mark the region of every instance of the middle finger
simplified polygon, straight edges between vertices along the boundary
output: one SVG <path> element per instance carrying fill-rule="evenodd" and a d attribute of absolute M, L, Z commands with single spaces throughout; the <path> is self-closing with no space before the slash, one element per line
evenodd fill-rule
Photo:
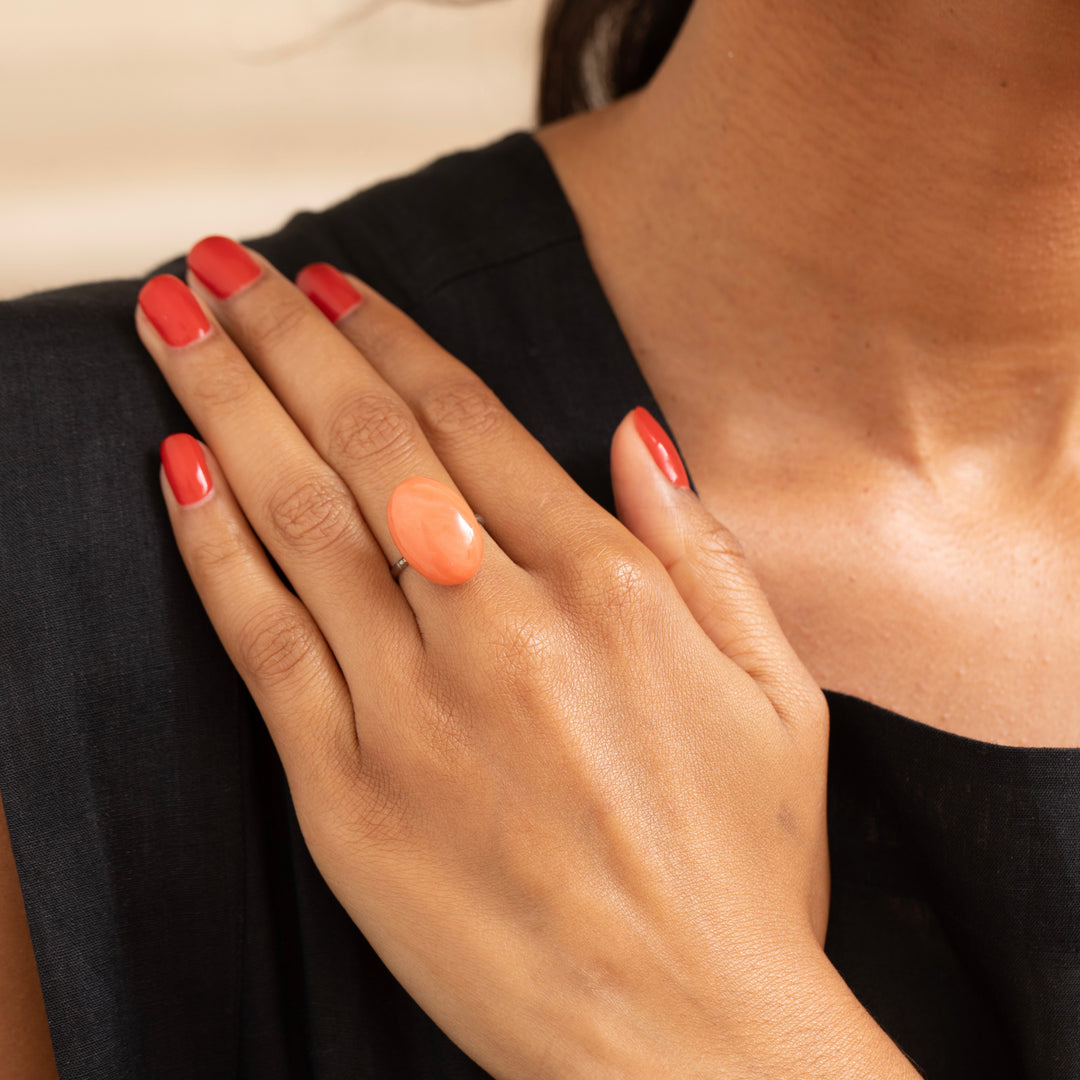
<path fill-rule="evenodd" d="M 195 246 L 188 255 L 189 281 L 322 457 L 348 485 L 371 532 L 391 564 L 400 556 L 387 524 L 386 508 L 392 491 L 403 480 L 414 475 L 433 478 L 454 489 L 454 481 L 432 449 L 408 406 L 353 346 L 334 329 L 307 298 L 262 257 L 224 237 L 209 237 Z M 490 541 L 485 543 L 483 576 L 490 583 L 499 566 L 505 574 L 509 562 Z M 411 599 L 432 594 L 433 585 L 411 572 L 399 580 Z"/>

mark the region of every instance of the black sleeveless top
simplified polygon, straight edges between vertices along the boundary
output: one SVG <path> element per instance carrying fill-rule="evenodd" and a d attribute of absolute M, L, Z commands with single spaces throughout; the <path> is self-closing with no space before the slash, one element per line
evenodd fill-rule
<path fill-rule="evenodd" d="M 137 280 L 87 285 L 0 304 L 0 573 L 0 781 L 62 1078 L 454 1079 L 484 1076 L 430 1022 L 391 978 L 325 887 L 305 851 L 277 758 L 256 710 L 218 643 L 178 557 L 158 487 L 156 448 L 165 433 L 191 428 L 133 332 Z M 843 695 L 833 694 L 829 783 L 833 897 L 827 951 L 858 997 L 928 1078 L 1062 1080 L 1080 1076 L 1080 750 L 1006 748 L 954 736 Z M 377 186 L 321 214 L 303 214 L 255 246 L 290 276 L 310 261 L 327 260 L 369 281 L 478 372 L 588 491 L 611 508 L 607 445 L 618 420 L 638 403 L 660 415 L 587 259 L 573 214 L 537 142 L 520 132 L 486 148 L 442 159 L 417 174 Z"/>

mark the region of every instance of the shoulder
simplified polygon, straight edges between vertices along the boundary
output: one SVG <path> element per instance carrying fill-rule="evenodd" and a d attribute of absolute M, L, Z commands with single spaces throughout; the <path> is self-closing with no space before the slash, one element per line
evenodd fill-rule
<path fill-rule="evenodd" d="M 299 215 L 274 241 L 288 241 L 294 228 L 305 232 L 312 226 L 333 236 L 341 260 L 402 306 L 418 303 L 455 279 L 534 255 L 553 245 L 580 243 L 580 231 L 542 149 L 530 135 L 520 131 L 484 148 L 444 156 L 417 172 L 376 185 L 319 215 Z M 264 252 L 284 270 L 288 257 L 286 251 Z"/>
<path fill-rule="evenodd" d="M 583 458 L 575 415 L 604 433 L 588 448 L 589 474 L 578 479 L 607 500 L 606 441 L 625 409 L 649 399 L 621 332 L 591 268 L 576 220 L 542 148 L 528 132 L 515 132 L 487 146 L 447 155 L 412 173 L 373 186 L 324 211 L 299 213 L 275 234 L 247 241 L 290 278 L 310 262 L 327 261 L 369 283 L 408 313 L 448 350 L 473 367 L 572 472 Z M 6 392 L 0 396 L 0 455 L 10 467 L 0 478 L 0 505 L 14 487 L 70 502 L 79 498 L 72 484 L 99 495 L 110 480 L 100 472 L 108 455 L 145 453 L 147 478 L 156 477 L 155 450 L 162 436 L 191 427 L 135 334 L 133 312 L 143 279 L 92 283 L 0 303 L 0 373 Z M 179 256 L 152 271 L 184 274 L 184 259 Z M 44 476 L 49 462 L 66 462 L 63 477 Z M 121 495 L 132 481 L 115 479 L 110 494 Z"/>
<path fill-rule="evenodd" d="M 447 155 L 410 174 L 379 183 L 326 210 L 299 213 L 275 234 L 246 241 L 290 277 L 314 261 L 327 261 L 362 278 L 423 323 L 424 304 L 448 285 L 563 242 L 577 243 L 581 235 L 542 150 L 529 134 L 517 131 L 488 146 Z M 0 451 L 8 461 L 19 445 L 63 438 L 64 433 L 132 423 L 141 437 L 162 435 L 185 421 L 134 332 L 133 314 L 138 292 L 146 277 L 89 283 L 0 302 L 0 376 L 6 391 L 0 398 Z M 151 271 L 184 274 L 184 260 L 180 255 Z M 452 338 L 461 321 L 461 311 L 443 328 Z M 486 289 L 486 302 L 498 308 L 501 298 Z M 511 295 L 514 286 L 504 281 L 504 293 Z"/>
<path fill-rule="evenodd" d="M 565 327 L 591 325 L 604 307 L 584 254 L 576 221 L 542 149 L 530 135 L 520 131 L 484 147 L 448 155 L 411 174 L 377 184 L 324 211 L 298 213 L 278 232 L 249 242 L 290 278 L 310 262 L 327 261 L 360 277 L 412 315 L 439 342 L 475 368 L 515 411 L 534 414 L 543 401 L 552 431 L 566 426 L 561 403 L 566 389 L 552 365 L 532 362 L 550 355 L 569 367 L 581 369 L 562 344 Z M 108 562 L 110 546 L 150 545 L 164 524 L 157 489 L 157 446 L 166 434 L 192 428 L 135 333 L 133 312 L 145 277 L 85 284 L 0 303 L 0 461 L 0 552 L 22 565 L 35 561 L 40 572 L 25 579 L 28 590 L 43 585 L 41 577 Z M 152 271 L 184 274 L 184 258 L 177 257 Z M 581 332 L 580 355 L 605 351 Z M 585 315 L 560 310 L 555 292 Z"/>

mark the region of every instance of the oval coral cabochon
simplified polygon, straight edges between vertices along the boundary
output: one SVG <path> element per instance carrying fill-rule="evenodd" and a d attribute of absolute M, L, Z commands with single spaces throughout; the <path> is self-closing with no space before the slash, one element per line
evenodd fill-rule
<path fill-rule="evenodd" d="M 476 573 L 482 560 L 483 548 L 482 532 L 470 508 L 458 493 L 443 483 L 427 477 L 417 476 L 405 480 L 394 489 L 387 505 L 387 521 L 392 538 L 409 565 L 427 579 L 437 584 L 451 585 L 464 583 Z"/>

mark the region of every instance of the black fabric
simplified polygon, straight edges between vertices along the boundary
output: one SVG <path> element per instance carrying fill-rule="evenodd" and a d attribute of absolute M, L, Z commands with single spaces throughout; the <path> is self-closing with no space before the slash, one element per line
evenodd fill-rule
<path fill-rule="evenodd" d="M 259 717 L 212 632 L 176 552 L 158 487 L 156 449 L 163 435 L 190 427 L 134 334 L 132 317 L 139 280 L 81 286 L 0 305 L 0 563 L 5 593 L 0 615 L 0 780 L 62 1078 L 459 1079 L 484 1076 L 423 1015 L 387 973 L 322 883 L 302 844 L 281 769 Z M 1080 1076 L 1080 751 L 1002 748 L 952 736 L 850 698 L 831 694 L 830 827 L 835 885 L 827 950 L 862 1001 L 929 1078 L 1062 1078 Z M 254 246 L 290 276 L 310 261 L 327 260 L 366 279 L 474 367 L 589 492 L 609 507 L 608 444 L 619 418 L 639 403 L 660 414 L 591 269 L 573 216 L 538 144 L 520 132 L 484 149 L 448 157 L 411 176 L 375 187 L 322 214 L 302 214 Z"/>

